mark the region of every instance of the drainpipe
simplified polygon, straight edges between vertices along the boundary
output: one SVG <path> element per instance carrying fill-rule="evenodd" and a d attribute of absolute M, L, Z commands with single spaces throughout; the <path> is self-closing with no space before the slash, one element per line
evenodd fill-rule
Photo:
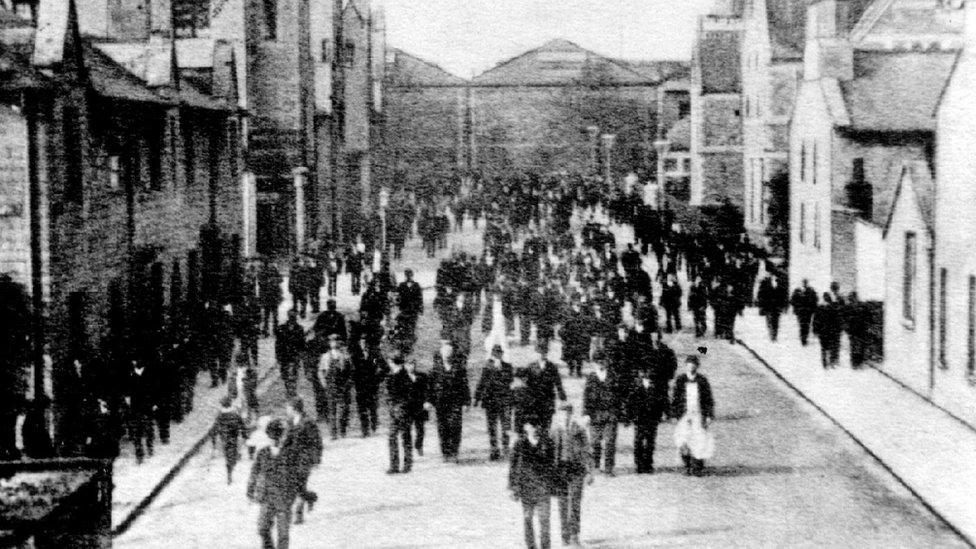
<path fill-rule="evenodd" d="M 40 114 L 39 106 L 36 101 L 27 99 L 24 111 L 27 123 L 28 157 L 30 244 L 32 318 L 32 357 L 35 399 L 44 392 L 44 350 L 45 336 L 42 258 L 41 212 L 41 189 L 39 168 L 40 156 L 39 145 L 38 118 Z"/>

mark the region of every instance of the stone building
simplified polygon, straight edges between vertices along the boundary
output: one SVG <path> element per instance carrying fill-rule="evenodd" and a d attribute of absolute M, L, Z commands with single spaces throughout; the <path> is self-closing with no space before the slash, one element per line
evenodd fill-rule
<path fill-rule="evenodd" d="M 1 134 L 14 150 L 27 151 L 7 173 L 27 173 L 28 209 L 24 211 L 23 176 L 3 178 L 3 195 L 21 197 L 9 203 L 29 225 L 29 234 L 20 233 L 19 262 L 29 249 L 35 314 L 45 319 L 33 342 L 40 349 L 46 345 L 56 371 L 74 354 L 101 351 L 105 370 L 126 356 L 147 356 L 178 323 L 186 306 L 219 298 L 240 251 L 240 235 L 244 214 L 239 175 L 242 163 L 240 141 L 234 137 L 239 124 L 234 86 L 204 90 L 179 75 L 173 43 L 148 38 L 145 42 L 106 41 L 81 35 L 74 1 L 41 0 L 33 5 L 36 21 L 12 19 L 6 11 L 0 35 L 0 51 L 18 61 L 23 78 L 41 74 L 46 86 L 35 95 L 5 96 Z"/>
<path fill-rule="evenodd" d="M 741 65 L 742 21 L 742 0 L 716 0 L 710 11 L 699 19 L 691 60 L 691 115 L 690 125 L 691 177 L 690 204 L 695 206 L 728 204 L 741 209 L 743 196 L 741 95 L 742 85 Z"/>
<path fill-rule="evenodd" d="M 884 286 L 875 274 L 883 271 L 882 233 L 904 162 L 921 161 L 934 164 L 935 109 L 956 58 L 961 39 L 961 20 L 938 0 L 896 0 L 870 3 L 865 0 L 820 0 L 808 6 L 803 78 L 799 88 L 790 130 L 790 283 L 795 286 L 805 277 L 819 290 L 836 281 L 844 292 L 856 291 L 864 299 L 883 300 Z"/>
<path fill-rule="evenodd" d="M 806 4 L 805 0 L 749 0 L 744 4 L 743 21 L 743 42 L 741 60 L 742 84 L 742 139 L 744 187 L 743 204 L 744 227 L 753 242 L 778 250 L 788 242 L 788 218 L 781 215 L 773 220 L 770 214 L 777 215 L 777 210 L 787 206 L 788 178 L 789 122 L 802 69 Z"/>
<path fill-rule="evenodd" d="M 662 170 L 664 187 L 662 192 L 669 197 L 683 203 L 689 203 L 691 196 L 691 120 L 690 77 L 686 75 L 676 74 L 674 78 L 665 82 L 659 87 L 658 106 L 658 145 L 664 147 L 655 151 L 659 154 L 663 152 L 659 169 Z"/>
<path fill-rule="evenodd" d="M 674 62 L 637 62 L 609 59 L 560 38 L 499 64 L 472 79 L 470 96 L 471 164 L 473 170 L 489 179 L 521 172 L 565 171 L 579 173 L 605 172 L 608 165 L 615 179 L 634 172 L 645 182 L 654 175 L 655 157 L 652 144 L 656 133 L 657 87 L 682 66 Z M 615 136 L 609 151 L 596 140 L 604 134 Z M 596 130 L 592 137 L 587 133 L 590 127 Z"/>

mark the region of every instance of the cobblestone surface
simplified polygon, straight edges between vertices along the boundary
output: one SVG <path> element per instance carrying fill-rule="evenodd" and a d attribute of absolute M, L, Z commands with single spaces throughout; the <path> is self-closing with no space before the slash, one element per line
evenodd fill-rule
<path fill-rule="evenodd" d="M 672 437 L 673 424 L 663 424 L 658 436 L 657 475 L 633 475 L 632 428 L 620 429 L 617 478 L 599 476 L 584 496 L 582 540 L 585 547 L 962 547 L 966 545 L 835 428 L 795 398 L 740 348 L 711 340 L 703 371 L 711 379 L 717 400 L 717 453 L 703 479 L 682 475 Z M 292 547 L 365 547 L 388 548 L 425 547 L 521 547 L 521 509 L 506 493 L 507 463 L 489 462 L 483 411 L 469 408 L 465 414 L 461 464 L 446 464 L 439 457 L 435 423 L 428 424 L 425 456 L 418 459 L 410 475 L 386 476 L 387 458 L 384 412 L 380 433 L 364 440 L 357 435 L 335 442 L 327 441 L 323 464 L 313 473 L 310 485 L 321 497 L 305 525 L 292 527 Z M 225 485 L 221 458 L 208 448 L 195 457 L 138 522 L 114 544 L 121 548 L 257 547 L 256 506 L 245 501 L 244 486 L 251 462 L 241 462 L 233 486 Z M 428 309 L 419 326 L 418 357 L 425 366 L 436 343 L 439 324 Z M 671 339 L 679 354 L 692 351 L 698 344 L 687 331 Z M 477 321 L 470 374 L 476 380 L 480 359 L 480 325 Z M 276 382 L 263 399 L 264 408 L 279 407 L 283 393 Z M 581 381 L 564 379 L 572 402 L 578 402 L 582 391 Z M 414 242 L 407 261 L 416 269 L 430 266 L 418 256 Z M 469 246 L 478 240 L 467 233 L 459 241 Z M 558 540 L 558 520 L 553 512 L 553 535 Z M 358 433 L 358 422 L 353 418 L 351 433 Z M 311 403 L 309 386 L 300 389 Z M 515 351 L 515 360 L 521 360 L 525 351 Z"/>

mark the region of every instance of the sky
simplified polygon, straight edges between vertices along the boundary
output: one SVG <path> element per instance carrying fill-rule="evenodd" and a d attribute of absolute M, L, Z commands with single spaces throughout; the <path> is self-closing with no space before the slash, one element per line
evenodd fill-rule
<path fill-rule="evenodd" d="M 398 48 L 437 64 L 458 76 L 467 77 L 480 73 L 498 63 L 556 38 L 565 38 L 595 52 L 613 57 L 631 59 L 689 59 L 697 16 L 710 6 L 714 0 L 384 0 L 388 46 Z"/>

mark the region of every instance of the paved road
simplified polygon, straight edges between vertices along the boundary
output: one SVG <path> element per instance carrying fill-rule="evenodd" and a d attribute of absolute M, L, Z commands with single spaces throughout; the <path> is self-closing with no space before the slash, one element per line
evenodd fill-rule
<path fill-rule="evenodd" d="M 740 349 L 710 340 L 703 371 L 713 383 L 717 404 L 717 453 L 704 479 L 683 476 L 671 437 L 672 424 L 663 425 L 658 437 L 657 475 L 633 475 L 632 428 L 621 429 L 617 478 L 599 476 L 584 498 L 582 543 L 587 547 L 964 547 L 963 543 L 844 436 L 786 390 Z M 521 510 L 506 493 L 507 464 L 488 462 L 484 415 L 479 409 L 466 412 L 460 464 L 444 464 L 438 455 L 435 424 L 429 423 L 426 456 L 419 459 L 412 474 L 388 477 L 385 426 L 377 437 L 327 441 L 323 465 L 312 475 L 311 486 L 322 498 L 305 525 L 292 528 L 293 548 L 329 547 L 521 547 Z M 241 463 L 234 486 L 225 485 L 221 460 L 208 449 L 196 457 L 131 530 L 115 541 L 118 548 L 257 547 L 256 506 L 246 503 L 243 493 L 249 462 Z M 439 323 L 428 313 L 419 324 L 421 359 L 426 360 L 435 344 Z M 681 333 L 672 342 L 679 353 L 691 352 L 698 344 L 689 333 Z M 282 388 L 276 383 L 263 402 L 269 408 L 280 404 Z M 578 380 L 566 380 L 571 400 L 577 403 L 583 388 Z M 472 349 L 480 349 L 479 333 Z M 553 516 L 554 540 L 558 523 Z M 473 379 L 478 365 L 471 363 Z"/>

